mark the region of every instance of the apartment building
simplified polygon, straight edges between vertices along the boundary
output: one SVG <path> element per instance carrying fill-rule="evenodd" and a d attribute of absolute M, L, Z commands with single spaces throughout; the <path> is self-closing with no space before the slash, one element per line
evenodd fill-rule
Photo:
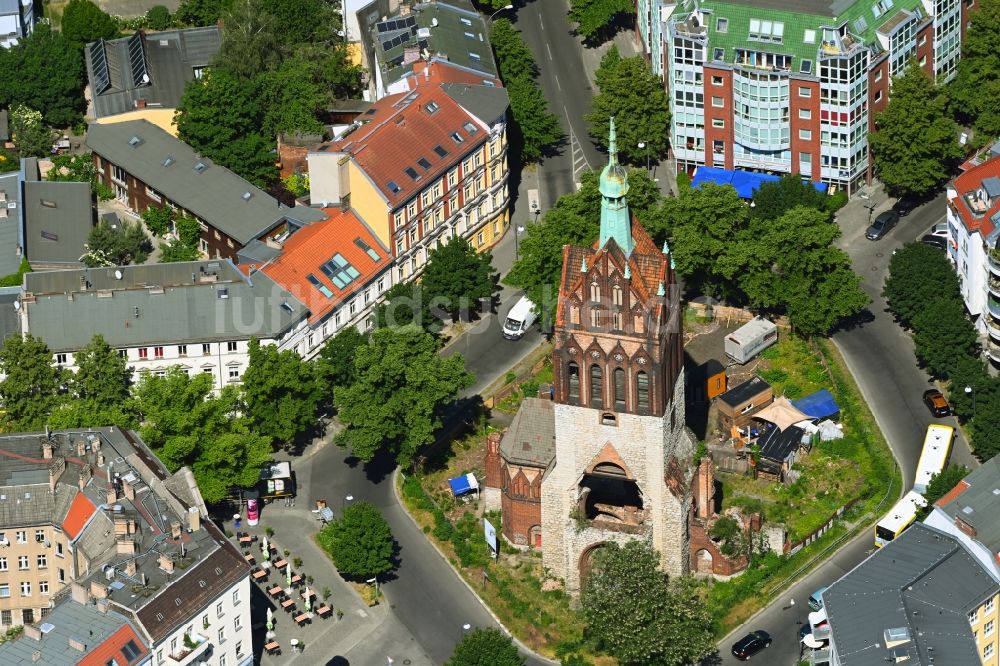
<path fill-rule="evenodd" d="M 1000 523 L 996 519 L 1000 506 L 1000 457 L 994 457 L 971 472 L 949 492 L 935 503 L 924 523 L 948 534 L 962 543 L 994 577 L 1000 580 Z"/>
<path fill-rule="evenodd" d="M 874 553 L 823 592 L 824 609 L 808 614 L 814 637 L 829 638 L 829 647 L 812 651 L 809 663 L 820 665 L 883 666 L 886 662 L 928 666 L 935 664 L 953 664 L 993 666 L 997 665 L 998 609 L 1000 602 L 1000 584 L 963 543 L 953 536 L 918 522 L 896 539 Z"/>
<path fill-rule="evenodd" d="M 0 47 L 8 48 L 18 43 L 20 39 L 31 34 L 35 23 L 37 19 L 34 0 L 0 0 Z"/>
<path fill-rule="evenodd" d="M 468 239 L 476 249 L 486 249 L 498 241 L 509 227 L 508 147 L 505 116 L 508 104 L 506 90 L 490 85 L 444 82 L 429 64 L 421 70 L 415 91 L 383 97 L 335 141 L 320 146 L 308 154 L 311 204 L 322 207 L 337 205 L 350 209 L 373 232 L 380 243 L 391 250 L 396 267 L 395 282 L 416 277 L 422 271 L 431 248 L 456 234 Z"/>
<path fill-rule="evenodd" d="M 226 168 L 198 155 L 191 147 L 147 120 L 131 120 L 107 124 L 91 123 L 87 135 L 87 145 L 92 150 L 99 179 L 114 191 L 116 198 L 137 215 L 149 208 L 166 206 L 197 218 L 202 227 L 200 248 L 205 257 L 236 259 L 239 250 L 252 241 L 281 241 L 293 227 L 324 219 L 324 214 L 304 206 L 288 207 Z"/>
<path fill-rule="evenodd" d="M 671 110 L 671 143 L 679 170 L 691 173 L 698 165 L 796 174 L 852 194 L 871 180 L 871 164 L 867 136 L 874 127 L 874 115 L 888 104 L 890 81 L 913 59 L 941 84 L 955 76 L 964 27 L 975 0 L 755 0 L 682 0 L 672 3 L 661 0 L 646 0 L 648 8 L 639 14 L 638 32 L 647 48 L 654 35 L 653 23 L 659 20 L 662 45 L 662 72 Z"/>
<path fill-rule="evenodd" d="M 20 318 L 20 331 L 43 339 L 54 355 L 57 364 L 75 371 L 75 355 L 98 333 L 123 356 L 138 375 L 147 371 L 161 376 L 174 365 L 189 373 L 211 374 L 216 391 L 228 384 L 239 383 L 249 362 L 248 341 L 254 336 L 264 344 L 280 343 L 306 316 L 306 307 L 294 296 L 261 272 L 249 278 L 227 260 L 31 272 L 24 276 L 23 289 L 16 311 Z"/>
<path fill-rule="evenodd" d="M 994 362 L 1000 362 L 1000 253 L 997 249 L 997 241 L 1000 236 L 1000 141 L 963 165 L 964 171 L 947 186 L 946 218 L 948 229 L 947 256 L 954 265 L 960 281 L 960 290 L 966 306 L 980 334 L 986 337 L 984 351 Z"/>
<path fill-rule="evenodd" d="M 74 603 L 108 616 L 120 628 L 127 626 L 136 634 L 126 663 L 133 664 L 147 651 L 155 657 L 150 663 L 182 666 L 198 660 L 215 666 L 246 666 L 252 663 L 249 568 L 239 551 L 208 518 L 206 509 L 190 470 L 183 468 L 171 475 L 135 433 L 112 427 L 0 436 L 0 552 L 7 569 L 0 582 L 0 624 L 3 630 L 16 625 L 37 625 L 26 629 L 27 641 L 40 641 L 60 626 L 63 612 L 76 614 Z M 74 637 L 91 654 L 102 632 Z M 112 613 L 122 616 L 128 621 L 117 623 Z"/>

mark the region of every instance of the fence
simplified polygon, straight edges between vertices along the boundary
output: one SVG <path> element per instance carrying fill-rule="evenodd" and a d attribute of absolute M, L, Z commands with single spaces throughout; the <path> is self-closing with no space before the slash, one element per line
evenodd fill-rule
<path fill-rule="evenodd" d="M 715 305 L 711 307 L 711 316 L 716 320 L 723 322 L 728 326 L 735 324 L 745 323 L 751 321 L 757 314 L 746 309 L 720 305 Z M 694 312 L 696 316 L 703 317 L 709 316 L 707 304 L 691 302 L 688 305 Z M 786 316 L 774 317 L 769 316 L 768 318 L 780 327 L 787 328 L 790 326 L 789 320 Z"/>
<path fill-rule="evenodd" d="M 836 510 L 825 523 L 815 530 L 809 535 L 803 539 L 793 544 L 786 543 L 784 549 L 785 554 L 790 555 L 794 555 L 802 549 L 815 541 L 829 530 L 837 519 L 841 517 L 845 511 L 851 507 L 861 499 L 859 498 L 854 498 Z"/>

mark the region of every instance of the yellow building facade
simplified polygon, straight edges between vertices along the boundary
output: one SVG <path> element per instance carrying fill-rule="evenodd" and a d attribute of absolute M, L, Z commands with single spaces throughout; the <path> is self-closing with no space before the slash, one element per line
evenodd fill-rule
<path fill-rule="evenodd" d="M 982 666 L 996 666 L 1000 663 L 998 655 L 1000 648 L 998 644 L 998 635 L 1000 635 L 1000 615 L 998 615 L 998 607 L 1000 607 L 1000 594 L 993 594 L 988 600 L 974 611 L 969 613 L 970 628 L 976 641 Z"/>

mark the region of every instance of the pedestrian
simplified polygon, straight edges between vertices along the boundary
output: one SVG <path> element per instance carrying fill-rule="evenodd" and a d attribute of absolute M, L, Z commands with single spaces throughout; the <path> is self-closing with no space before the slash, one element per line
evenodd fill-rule
<path fill-rule="evenodd" d="M 240 529 L 241 525 L 241 514 L 238 513 L 233 515 L 235 529 Z"/>

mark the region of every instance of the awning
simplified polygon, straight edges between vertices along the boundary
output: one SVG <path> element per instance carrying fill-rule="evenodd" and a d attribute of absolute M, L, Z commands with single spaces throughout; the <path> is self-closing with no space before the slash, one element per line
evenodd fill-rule
<path fill-rule="evenodd" d="M 784 430 L 789 426 L 804 420 L 809 420 L 808 416 L 795 408 L 787 398 L 782 396 L 775 399 L 771 405 L 753 415 L 753 418 L 764 420 L 775 424 L 780 430 Z"/>
<path fill-rule="evenodd" d="M 814 649 L 823 647 L 826 643 L 815 639 L 811 633 L 802 638 L 802 643 L 807 647 Z"/>
<path fill-rule="evenodd" d="M 792 402 L 792 404 L 795 408 L 812 418 L 826 418 L 839 413 L 840 409 L 830 392 L 824 388 L 814 393 Z"/>
<path fill-rule="evenodd" d="M 479 487 L 478 482 L 474 474 L 470 473 L 463 476 L 452 478 L 448 480 L 450 486 L 453 493 L 456 497 L 463 494 L 473 491 L 478 491 Z"/>
<path fill-rule="evenodd" d="M 745 199 L 751 199 L 756 191 L 763 183 L 772 182 L 779 180 L 778 176 L 770 174 L 736 170 L 728 170 L 716 167 L 700 166 L 696 169 L 690 185 L 697 188 L 707 181 L 721 185 L 731 185 L 736 191 L 739 197 Z M 817 183 L 804 180 L 804 182 L 809 182 L 820 192 L 826 192 L 828 188 L 827 183 Z"/>

